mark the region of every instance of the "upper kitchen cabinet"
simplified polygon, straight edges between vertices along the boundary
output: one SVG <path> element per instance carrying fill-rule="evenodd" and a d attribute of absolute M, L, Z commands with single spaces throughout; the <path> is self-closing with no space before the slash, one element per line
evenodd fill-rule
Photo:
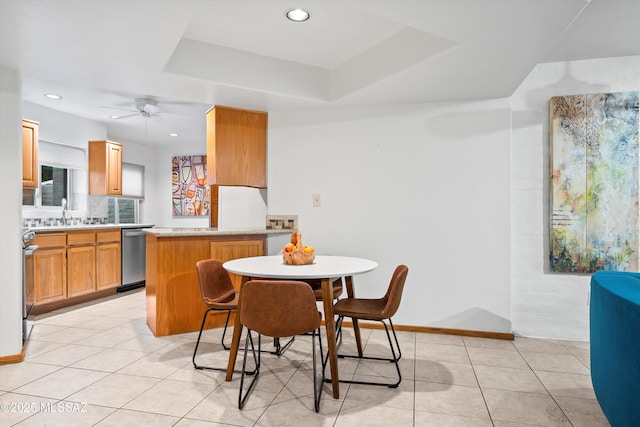
<path fill-rule="evenodd" d="M 89 141 L 89 194 L 100 195 L 122 195 L 122 144 L 114 142 L 101 140 L 103 141 Z"/>
<path fill-rule="evenodd" d="M 26 188 L 38 188 L 38 122 L 25 119 L 22 119 L 22 185 Z"/>
<path fill-rule="evenodd" d="M 207 169 L 209 185 L 230 186 L 244 186 L 260 188 L 266 188 L 266 151 L 267 129 L 267 113 L 219 106 L 215 106 L 207 112 Z"/>

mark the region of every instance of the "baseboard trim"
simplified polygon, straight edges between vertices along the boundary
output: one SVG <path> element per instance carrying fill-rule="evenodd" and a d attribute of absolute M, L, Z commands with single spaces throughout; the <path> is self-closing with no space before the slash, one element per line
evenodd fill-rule
<path fill-rule="evenodd" d="M 104 289 L 86 294 L 52 302 L 40 304 L 36 304 L 31 311 L 30 315 L 36 316 L 63 308 L 64 308 L 102 298 L 108 296 L 115 295 L 117 292 L 116 286 L 112 288 Z"/>
<path fill-rule="evenodd" d="M 467 330 L 461 329 L 444 328 L 421 326 L 399 325 L 394 325 L 395 330 L 400 331 L 424 333 L 428 333 L 443 334 L 494 339 L 509 340 L 514 340 L 514 337 L 513 333 L 494 332 L 488 331 Z M 383 326 L 378 322 L 373 323 L 360 321 L 359 326 L 366 329 L 383 329 Z M 353 323 L 345 320 L 343 324 L 351 327 Z"/>
<path fill-rule="evenodd" d="M 25 351 L 24 346 L 22 350 L 19 354 L 17 354 L 4 356 L 0 356 L 0 365 L 6 364 L 19 363 L 23 361 L 25 356 Z"/>

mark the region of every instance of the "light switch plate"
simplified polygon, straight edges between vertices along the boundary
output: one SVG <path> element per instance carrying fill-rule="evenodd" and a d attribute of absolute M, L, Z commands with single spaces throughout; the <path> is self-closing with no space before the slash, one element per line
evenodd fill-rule
<path fill-rule="evenodd" d="M 314 193 L 313 196 L 313 206 L 316 207 L 320 207 L 321 205 L 320 194 L 318 193 Z"/>

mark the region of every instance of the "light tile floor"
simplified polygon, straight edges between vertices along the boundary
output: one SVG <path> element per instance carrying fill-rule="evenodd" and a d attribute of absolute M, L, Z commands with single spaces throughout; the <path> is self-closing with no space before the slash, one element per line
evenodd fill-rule
<path fill-rule="evenodd" d="M 94 304 L 41 316 L 37 320 L 27 347 L 25 362 L 0 366 L 0 426 L 209 426 L 222 425 L 249 426 L 477 426 L 608 426 L 607 422 L 595 398 L 590 379 L 588 343 L 521 338 L 510 341 L 432 334 L 400 332 L 402 384 L 396 389 L 370 386 L 341 384 L 341 399 L 332 399 L 329 384 L 325 385 L 319 415 L 313 411 L 310 337 L 300 336 L 281 358 L 263 353 L 263 372 L 243 411 L 237 409 L 239 378 L 225 383 L 223 372 L 194 370 L 191 359 L 197 332 L 158 338 L 152 335 L 145 323 L 145 292 L 138 290 Z M 395 373 L 391 363 L 340 359 L 340 375 L 345 378 L 384 377 Z M 219 344 L 221 329 L 205 331 L 200 363 L 225 367 L 227 354 Z M 383 331 L 364 329 L 367 354 L 384 354 L 388 349 Z M 354 342 L 348 329 L 340 351 L 354 350 Z"/>

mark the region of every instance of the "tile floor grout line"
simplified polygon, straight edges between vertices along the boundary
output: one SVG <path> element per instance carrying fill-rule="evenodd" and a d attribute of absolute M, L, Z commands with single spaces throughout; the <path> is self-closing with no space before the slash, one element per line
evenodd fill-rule
<path fill-rule="evenodd" d="M 559 405 L 556 399 L 548 389 L 547 387 L 530 364 L 528 360 L 523 356 L 519 348 L 515 344 L 516 350 L 532 372 L 545 390 L 548 396 L 552 399 L 554 403 L 562 413 L 567 421 L 573 426 L 573 423 L 565 412 L 563 408 Z"/>
<path fill-rule="evenodd" d="M 486 398 L 484 391 L 477 374 L 476 369 L 468 350 L 468 346 L 466 342 L 463 337 L 462 341 L 468 358 L 477 384 L 479 389 L 490 421 L 493 427 L 495 424 L 494 420 L 488 404 Z"/>

